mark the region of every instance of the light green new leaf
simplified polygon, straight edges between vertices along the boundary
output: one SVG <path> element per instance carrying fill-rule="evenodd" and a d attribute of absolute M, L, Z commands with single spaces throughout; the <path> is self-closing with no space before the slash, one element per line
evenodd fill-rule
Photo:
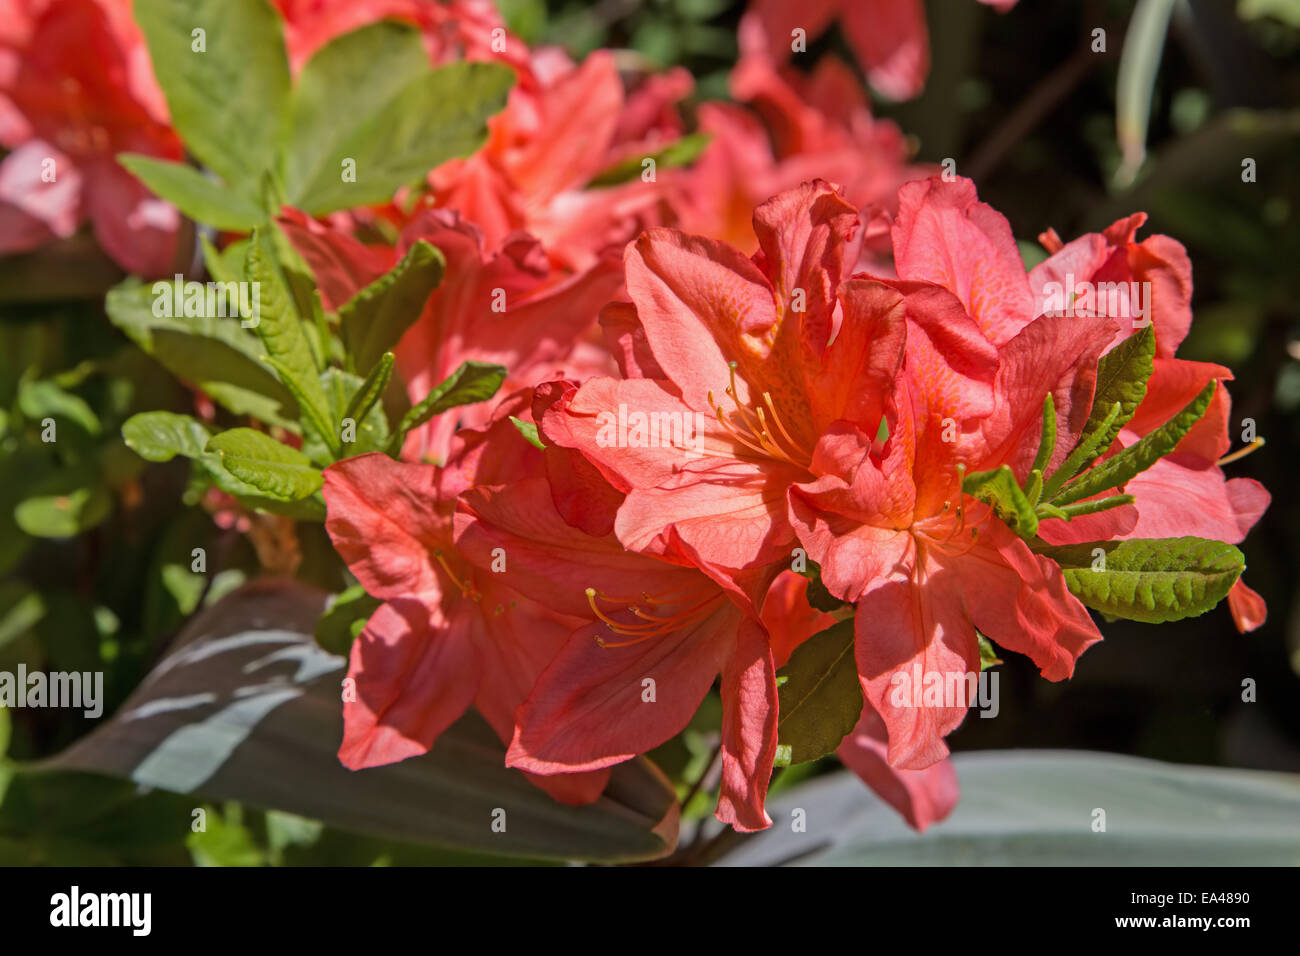
<path fill-rule="evenodd" d="M 487 400 L 494 395 L 505 378 L 506 370 L 502 365 L 472 361 L 466 361 L 402 418 L 395 440 L 439 414 L 451 408 Z"/>
<path fill-rule="evenodd" d="M 385 352 L 396 346 L 402 335 L 419 317 L 427 299 L 442 279 L 445 263 L 441 252 L 424 240 L 418 240 L 391 270 L 361 290 L 339 309 L 339 318 L 346 352 L 356 370 L 370 369 Z"/>
<path fill-rule="evenodd" d="M 197 459 L 202 456 L 211 434 L 206 426 L 190 416 L 163 411 L 151 411 L 134 415 L 122 425 L 122 435 L 126 445 L 146 460 L 157 462 L 169 461 L 178 454 L 190 459 Z"/>
<path fill-rule="evenodd" d="M 778 738 L 783 749 L 788 747 L 789 763 L 804 763 L 834 752 L 842 740 L 855 727 L 864 704 L 854 654 L 854 621 L 846 620 L 835 624 L 799 645 L 777 676 L 787 678 L 779 687 L 779 709 Z"/>
<path fill-rule="evenodd" d="M 290 76 L 281 19 L 267 0 L 136 0 L 133 12 L 146 38 L 153 70 L 166 97 L 173 124 L 190 151 L 234 188 L 254 200 L 263 172 L 274 168 L 285 125 Z M 201 40 L 203 52 L 195 51 Z"/>
<path fill-rule="evenodd" d="M 1110 616 L 1154 623 L 1173 621 L 1204 613 L 1223 599 L 1245 568 L 1244 557 L 1236 547 L 1222 542 L 1192 537 L 1095 542 L 1036 550 L 1060 564 L 1068 587 L 1085 605 Z"/>
<path fill-rule="evenodd" d="M 1022 538 L 1032 538 L 1037 532 L 1038 519 L 1029 500 L 1016 481 L 1010 466 L 1003 465 L 996 469 L 969 474 L 963 480 L 962 489 L 966 493 L 993 506 L 1001 519 Z"/>
<path fill-rule="evenodd" d="M 165 161 L 142 155 L 126 153 L 118 157 L 119 163 L 139 179 L 155 194 L 173 204 L 190 219 L 217 229 L 244 232 L 266 221 L 265 211 L 252 200 L 184 163 Z"/>
<path fill-rule="evenodd" d="M 355 127 L 377 112 L 410 83 L 431 69 L 418 31 L 407 25 L 383 20 L 338 37 L 317 52 L 304 67 L 291 94 L 288 145 L 285 158 L 286 190 L 294 206 L 310 200 L 312 183 L 325 178 L 341 179 L 341 155 L 332 166 L 328 163 L 338 156 L 338 146 L 347 140 Z"/>
<path fill-rule="evenodd" d="M 281 501 L 293 501 L 309 497 L 322 487 L 323 479 L 321 474 L 304 454 L 279 442 L 267 435 L 249 428 L 234 428 L 213 437 L 207 443 L 206 452 L 217 456 L 222 467 L 240 481 L 253 487 L 268 498 Z"/>
<path fill-rule="evenodd" d="M 1161 458 L 1175 450 L 1178 444 L 1192 427 L 1204 414 L 1215 393 L 1217 381 L 1211 380 L 1194 399 L 1170 420 L 1121 452 L 1102 462 L 1069 483 L 1051 499 L 1052 504 L 1060 507 L 1122 485 L 1150 467 Z"/>
<path fill-rule="evenodd" d="M 431 169 L 450 159 L 467 156 L 486 141 L 488 119 L 503 108 L 514 75 L 510 69 L 497 64 L 460 62 L 443 67 L 410 81 L 385 107 L 365 117 L 320 160 L 317 174 L 289 198 L 294 204 L 314 215 L 388 201 L 397 189 L 422 179 Z M 355 161 L 355 181 L 344 181 L 343 160 Z"/>

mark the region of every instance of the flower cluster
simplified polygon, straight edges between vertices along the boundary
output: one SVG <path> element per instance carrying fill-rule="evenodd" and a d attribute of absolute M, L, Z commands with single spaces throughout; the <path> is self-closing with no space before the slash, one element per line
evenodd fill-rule
<path fill-rule="evenodd" d="M 441 469 L 364 456 L 326 470 L 327 528 L 368 591 L 387 600 L 352 650 L 358 697 L 349 707 L 345 761 L 360 767 L 431 746 L 439 728 L 468 704 L 493 669 L 511 676 L 509 706 L 488 705 L 515 766 L 550 780 L 594 772 L 657 747 L 683 729 L 719 676 L 724 710 L 719 818 L 744 830 L 767 826 L 763 794 L 782 739 L 777 671 L 830 614 L 812 609 L 791 568 L 817 566 L 820 586 L 852 616 L 861 716 L 839 747 L 842 757 L 919 825 L 945 813 L 956 796 L 943 738 L 965 718 L 965 702 L 898 699 L 898 674 L 979 674 L 981 636 L 1030 658 L 1049 681 L 1070 677 L 1080 654 L 1102 637 L 1087 608 L 1159 621 L 1202 611 L 1229 591 L 1240 626 L 1257 624 L 1259 602 L 1234 573 L 1185 593 L 1141 572 L 1193 567 L 1205 540 L 1238 543 L 1269 502 L 1253 480 L 1227 479 L 1216 462 L 1228 451 L 1226 369 L 1174 357 L 1189 324 L 1190 269 L 1181 247 L 1160 235 L 1138 242 L 1139 215 L 1066 245 L 1045 235 L 1052 256 L 1027 274 L 1004 218 L 977 200 L 973 183 L 932 178 L 903 186 L 891 234 L 895 275 L 856 274 L 848 256 L 860 218 L 836 187 L 818 179 L 777 195 L 755 210 L 753 257 L 717 240 L 662 227 L 644 232 L 625 252 L 626 301 L 606 306 L 600 322 L 620 374 L 550 381 L 503 401 L 491 426 L 457 433 L 458 449 Z M 1076 290 L 1150 288 L 1147 305 L 1096 299 L 1085 308 Z M 543 448 L 531 448 L 507 419 L 532 416 Z M 1068 308 L 1044 309 L 1065 274 L 1075 280 Z M 1094 546 L 1117 573 L 1092 570 Z"/>
<path fill-rule="evenodd" d="M 203 120 L 182 112 L 189 66 L 164 65 L 155 39 L 174 27 L 149 4 L 146 46 L 125 2 L 30 0 L 0 44 L 0 139 L 13 149 L 0 169 L 4 251 L 33 248 L 91 218 L 103 248 L 124 267 L 150 276 L 173 268 L 181 212 L 203 224 L 207 271 L 258 286 L 260 313 L 221 333 L 223 354 L 245 362 L 239 378 L 201 377 L 193 352 L 173 371 L 207 391 L 205 421 L 153 418 L 124 429 L 132 446 L 161 460 L 183 453 L 227 501 L 301 521 L 322 517 L 336 552 L 376 606 L 351 644 L 340 760 L 356 771 L 425 753 L 472 706 L 503 740 L 507 763 L 565 803 L 594 802 L 616 764 L 653 751 L 686 729 L 711 693 L 721 697 L 719 820 L 747 832 L 771 825 L 764 804 L 774 767 L 835 754 L 918 828 L 947 815 L 959 795 L 946 746 L 997 648 L 1024 654 L 1049 681 L 1064 680 L 1101 634 L 1091 612 L 1158 623 L 1203 613 L 1226 597 L 1241 630 L 1263 622 L 1264 604 L 1242 581 L 1240 543 L 1270 501 L 1258 482 L 1228 476 L 1230 370 L 1176 357 L 1191 322 L 1191 267 L 1183 247 L 1164 235 L 1138 239 L 1142 213 L 1067 243 L 1045 232 L 1046 259 L 1027 271 L 1007 219 L 978 199 L 973 182 L 912 164 L 901 131 L 874 116 L 852 70 L 830 58 L 803 74 L 785 65 L 792 4 L 758 3 L 742 24 L 732 101 L 680 105 L 693 93 L 689 74 L 633 72 L 605 49 L 576 62 L 556 49 L 528 49 L 481 0 L 239 3 L 249 19 L 278 17 L 267 82 L 283 115 L 267 139 L 223 160 Z M 899 97 L 919 90 L 929 58 L 919 3 L 815 4 L 800 13 L 814 35 L 837 15 L 876 88 Z M 394 156 L 354 157 L 380 130 L 338 135 L 319 116 L 364 85 L 422 172 L 412 178 Z M 112 318 L 147 348 L 148 309 L 130 309 L 140 285 L 109 295 Z M 430 144 L 398 111 L 407 102 L 442 110 L 448 133 Z M 76 173 L 26 189 L 47 155 Z M 210 434 L 218 405 L 259 425 Z M 464 65 L 465 102 L 447 106 L 448 71 Z M 186 149 L 215 172 L 196 194 Z M 383 77 L 366 73 L 380 48 L 397 64 Z M 44 36 L 81 37 L 79 54 Z"/>

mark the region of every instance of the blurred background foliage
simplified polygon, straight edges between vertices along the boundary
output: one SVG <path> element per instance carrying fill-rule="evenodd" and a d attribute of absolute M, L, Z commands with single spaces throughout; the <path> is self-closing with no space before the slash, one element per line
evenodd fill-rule
<path fill-rule="evenodd" d="M 1272 507 L 1245 543 L 1249 582 L 1269 602 L 1269 622 L 1250 635 L 1236 633 L 1226 607 L 1177 625 L 1106 624 L 1106 641 L 1084 656 L 1072 681 L 1050 685 L 1014 654 L 1001 668 L 1001 712 L 996 720 L 969 719 L 950 738 L 954 751 L 1036 747 L 1100 750 L 1186 763 L 1300 772 L 1300 507 L 1295 498 L 1300 395 L 1300 0 L 1094 0 L 1022 3 L 1004 17 L 971 0 L 929 0 L 932 71 L 924 94 L 909 103 L 872 103 L 913 138 L 918 160 L 939 163 L 948 157 L 1010 221 L 1030 266 L 1043 255 L 1035 237 L 1050 226 L 1066 240 L 1140 209 L 1151 214 L 1145 233 L 1164 232 L 1186 244 L 1194 266 L 1196 320 L 1181 356 L 1231 365 L 1234 426 L 1252 418 L 1266 447 L 1229 467 L 1229 474 L 1258 478 L 1274 493 Z M 188 483 L 183 462 L 148 466 L 123 445 L 119 426 L 134 412 L 165 407 L 185 411 L 193 397 L 103 318 L 102 296 L 121 277 L 85 233 L 34 253 L 0 260 L 0 669 L 103 670 L 108 715 L 137 687 L 190 616 L 257 573 L 259 556 L 237 528 L 219 524 Z M 232 802 L 205 804 L 207 832 L 190 829 L 195 800 L 87 774 L 11 774 L 12 763 L 56 754 L 91 728 L 78 711 L 39 709 L 0 713 L 0 863 L 376 864 L 483 861 L 481 857 L 356 836 L 287 813 L 258 811 Z M 630 70 L 683 65 L 697 78 L 692 104 L 726 97 L 742 4 L 725 0 L 498 0 L 511 28 L 531 44 L 559 44 L 578 57 L 600 46 L 616 48 Z M 690 730 L 652 755 L 685 794 L 711 757 L 718 715 L 706 704 Z M 332 593 L 346 583 L 327 541 L 306 539 L 297 576 Z M 826 53 L 853 60 L 834 28 L 811 44 L 805 67 Z M 780 773 L 774 793 L 828 768 L 806 764 Z M 53 414 L 59 422 L 58 442 L 42 442 L 42 420 Z M 712 800 L 700 793 L 687 808 L 689 817 L 708 813 Z M 207 574 L 190 570 L 195 546 L 208 552 Z M 1242 680 L 1258 685 L 1258 703 L 1242 703 Z M 1255 160 L 1254 182 L 1242 181 L 1246 159 Z M 1104 30 L 1105 52 L 1094 51 L 1097 29 Z M 319 526 L 300 524 L 303 535 L 324 535 Z"/>

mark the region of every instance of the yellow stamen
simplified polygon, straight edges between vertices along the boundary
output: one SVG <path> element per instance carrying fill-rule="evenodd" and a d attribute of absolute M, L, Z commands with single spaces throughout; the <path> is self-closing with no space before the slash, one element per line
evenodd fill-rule
<path fill-rule="evenodd" d="M 475 601 L 481 600 L 482 596 L 471 584 L 461 581 L 445 559 L 441 550 L 435 550 L 432 554 L 452 581 L 461 591 L 463 595 Z"/>
<path fill-rule="evenodd" d="M 1221 458 L 1215 463 L 1220 466 L 1234 462 L 1243 458 L 1257 450 L 1265 445 L 1265 440 L 1261 437 L 1257 437 L 1254 441 L 1240 449 Z"/>

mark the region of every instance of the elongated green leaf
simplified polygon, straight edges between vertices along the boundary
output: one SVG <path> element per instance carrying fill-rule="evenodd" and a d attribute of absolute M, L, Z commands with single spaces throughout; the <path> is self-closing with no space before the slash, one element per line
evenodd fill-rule
<path fill-rule="evenodd" d="M 403 333 L 418 319 L 428 297 L 441 280 L 446 263 L 440 251 L 424 240 L 418 240 L 394 268 L 363 289 L 339 309 L 339 317 L 346 351 L 356 370 L 370 369 L 384 353 L 396 346 Z"/>
<path fill-rule="evenodd" d="M 163 411 L 153 411 L 134 415 L 122 425 L 122 435 L 126 445 L 146 460 L 157 462 L 169 461 L 178 454 L 190 459 L 197 459 L 202 456 L 211 433 L 205 425 L 190 416 Z"/>
<path fill-rule="evenodd" d="M 403 417 L 396 437 L 400 437 L 431 419 L 436 415 L 455 407 L 487 400 L 494 395 L 505 378 L 506 370 L 503 366 L 467 360 Z"/>
<path fill-rule="evenodd" d="M 200 614 L 169 649 L 168 655 L 114 715 L 57 757 L 31 767 L 32 771 L 79 770 L 110 774 L 146 786 L 295 813 L 341 828 L 422 845 L 446 846 L 499 856 L 615 862 L 659 858 L 672 850 L 678 837 L 677 795 L 654 766 L 640 757 L 612 768 L 611 782 L 597 802 L 581 807 L 562 805 L 504 763 L 505 747 L 481 719 L 471 714 L 442 733 L 431 753 L 356 773 L 341 766 L 336 753 L 342 730 L 341 684 L 348 662 L 319 648 L 311 636 L 327 596 L 292 582 L 260 582 L 241 589 Z"/>
<path fill-rule="evenodd" d="M 219 182 L 205 176 L 201 172 L 187 164 L 160 160 L 138 154 L 123 154 L 118 157 L 120 163 L 158 196 L 170 202 L 192 220 L 222 230 L 247 231 L 267 220 L 266 212 L 257 203 Z"/>
<path fill-rule="evenodd" d="M 1125 34 L 1116 86 L 1116 132 L 1123 160 L 1114 177 L 1116 187 L 1127 188 L 1136 178 L 1146 157 L 1146 140 L 1156 78 L 1175 0 L 1138 0 Z"/>
<path fill-rule="evenodd" d="M 385 450 L 391 437 L 390 429 L 383 405 L 378 400 L 382 395 L 384 385 L 380 384 L 379 378 L 388 379 L 381 372 L 387 363 L 380 362 L 373 371 L 381 374 L 375 380 L 367 382 L 352 374 L 338 369 L 329 369 L 321 376 L 329 404 L 329 413 L 337 424 L 335 429 L 340 438 L 340 456 L 348 457 L 368 452 Z"/>
<path fill-rule="evenodd" d="M 1053 505 L 1063 506 L 1122 485 L 1151 466 L 1162 457 L 1172 452 L 1191 428 L 1204 414 L 1217 389 L 1217 382 L 1212 380 L 1194 399 L 1170 420 L 1132 445 L 1096 466 L 1065 486 L 1052 500 Z"/>
<path fill-rule="evenodd" d="M 243 327 L 239 318 L 204 315 L 171 315 L 174 284 L 171 280 L 147 285 L 130 278 L 107 294 L 104 307 L 111 321 L 178 378 L 192 384 L 233 413 L 251 415 L 264 422 L 295 428 L 299 409 L 292 396 L 260 358 L 266 351 L 254 332 Z"/>
<path fill-rule="evenodd" d="M 258 230 L 251 237 L 245 269 L 246 278 L 257 289 L 260 304 L 254 328 L 281 380 L 298 402 L 304 423 L 312 427 L 331 450 L 337 453 L 338 442 L 325 411 L 327 405 L 319 378 L 319 368 L 304 331 L 303 321 L 290 300 L 288 287 L 277 265 L 270 235 Z"/>
<path fill-rule="evenodd" d="M 1148 325 L 1113 348 L 1099 360 L 1093 405 L 1082 433 L 1087 436 L 1101 429 L 1111 406 L 1117 404 L 1121 407 L 1113 422 L 1100 434 L 1094 457 L 1103 454 L 1111 445 L 1123 427 L 1130 421 L 1146 394 L 1148 381 L 1153 371 L 1156 343 L 1153 325 Z M 1091 459 L 1082 463 L 1083 469 L 1091 465 Z"/>
<path fill-rule="evenodd" d="M 1031 472 L 1037 472 L 1041 475 L 1046 469 L 1055 451 L 1057 424 L 1057 419 L 1053 395 L 1049 392 L 1044 398 L 1039 447 L 1031 467 Z M 1031 501 L 1036 503 L 1035 496 L 1030 495 Z"/>
<path fill-rule="evenodd" d="M 767 807 L 772 819 L 789 821 L 796 807 L 808 824 L 805 831 L 777 825 L 742 841 L 721 864 L 732 866 L 798 865 L 803 866 L 1058 866 L 1109 865 L 1222 867 L 1300 864 L 1300 776 L 1273 772 L 1177 765 L 1119 755 L 1073 751 L 1007 750 L 956 754 L 952 759 L 961 785 L 961 800 L 949 819 L 918 834 L 854 776 L 846 772 L 824 775 L 770 798 Z M 1105 809 L 1106 832 L 1094 830 L 1098 807 Z"/>
<path fill-rule="evenodd" d="M 204 450 L 218 457 L 223 468 L 242 482 L 252 486 L 265 496 L 282 501 L 292 501 L 308 497 L 320 489 L 323 482 L 321 474 L 304 454 L 279 442 L 267 435 L 249 428 L 235 428 L 212 437 Z"/>
<path fill-rule="evenodd" d="M 395 355 L 391 352 L 385 352 L 366 377 L 355 389 L 339 420 L 341 424 L 349 419 L 355 422 L 363 421 L 370 411 L 380 399 L 390 380 L 395 363 Z"/>
<path fill-rule="evenodd" d="M 788 748 L 788 763 L 803 763 L 833 753 L 843 739 L 855 726 L 861 713 L 863 701 L 854 654 L 854 622 L 846 619 L 800 643 L 778 676 L 787 678 L 779 687 L 779 710 L 778 737 L 781 748 Z"/>
<path fill-rule="evenodd" d="M 512 422 L 523 437 L 531 444 L 540 449 L 544 450 L 546 446 L 541 440 L 537 426 L 535 423 L 524 421 L 514 416 L 510 416 Z"/>
<path fill-rule="evenodd" d="M 1244 558 L 1238 548 L 1222 542 L 1192 537 L 1095 542 L 1037 550 L 1060 564 L 1069 590 L 1088 606 L 1111 616 L 1153 623 L 1172 621 L 1204 613 L 1223 599 L 1245 568 Z"/>
<path fill-rule="evenodd" d="M 1023 538 L 1032 538 L 1037 532 L 1038 520 L 1028 498 L 1017 483 L 1009 466 L 1003 465 L 996 469 L 968 474 L 963 480 L 963 491 L 993 506 L 997 514 L 1011 529 Z"/>
<path fill-rule="evenodd" d="M 295 204 L 310 196 L 311 183 L 321 179 L 341 180 L 342 172 L 338 150 L 357 126 L 379 111 L 405 87 L 431 69 L 418 31 L 405 24 L 382 20 L 336 38 L 312 56 L 298 77 L 290 99 L 289 141 L 285 159 L 286 191 Z"/>
<path fill-rule="evenodd" d="M 255 200 L 262 173 L 274 167 L 285 124 L 290 80 L 281 19 L 267 0 L 135 0 L 134 16 L 144 32 L 154 72 L 167 100 L 173 124 L 191 152 L 235 189 Z"/>
<path fill-rule="evenodd" d="M 645 159 L 653 159 L 656 171 L 690 164 L 702 153 L 712 140 L 712 135 L 705 133 L 694 133 L 686 136 L 658 150 L 645 155 L 631 156 L 617 162 L 596 175 L 591 182 L 591 187 L 606 187 L 620 184 L 634 180 L 648 168 L 645 164 Z"/>
<path fill-rule="evenodd" d="M 431 169 L 450 159 L 469 155 L 486 140 L 488 119 L 503 108 L 514 75 L 510 69 L 497 64 L 460 62 L 446 66 L 412 80 L 381 109 L 363 118 L 320 159 L 316 175 L 288 198 L 291 203 L 314 215 L 388 201 L 399 187 L 421 180 Z M 350 161 L 352 175 L 345 177 L 345 161 Z"/>

